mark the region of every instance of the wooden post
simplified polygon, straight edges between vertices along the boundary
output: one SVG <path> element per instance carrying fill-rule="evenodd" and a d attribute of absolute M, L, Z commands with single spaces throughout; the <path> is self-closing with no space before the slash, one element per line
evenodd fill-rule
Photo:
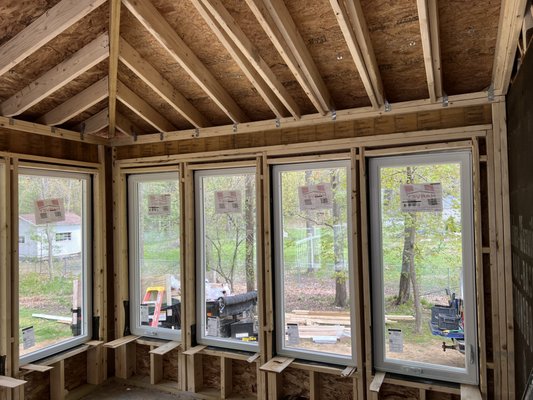
<path fill-rule="evenodd" d="M 160 382 L 163 378 L 163 356 L 158 354 L 150 353 L 150 384 L 154 385 Z M 154 350 L 155 346 L 150 346 L 150 350 Z"/>
<path fill-rule="evenodd" d="M 12 371 L 11 366 L 12 359 L 11 354 L 11 339 L 12 333 L 10 319 L 11 321 L 11 262 L 11 234 L 10 230 L 11 226 L 10 209 L 10 160 L 8 157 L 3 163 L 0 159 L 0 260 L 0 356 L 6 356 L 5 365 L 5 375 L 10 376 Z M 1 390 L 7 399 L 7 390 Z"/>
<path fill-rule="evenodd" d="M 53 368 L 50 372 L 50 400 L 60 400 L 64 399 L 65 395 L 65 381 L 64 360 L 61 360 L 51 365 Z"/>
<path fill-rule="evenodd" d="M 310 400 L 320 400 L 320 376 L 318 372 L 314 371 L 309 371 L 310 393 Z"/>
<path fill-rule="evenodd" d="M 220 359 L 221 361 L 221 398 L 224 399 L 228 398 L 231 395 L 233 387 L 232 372 L 232 359 L 227 357 L 222 356 Z"/>

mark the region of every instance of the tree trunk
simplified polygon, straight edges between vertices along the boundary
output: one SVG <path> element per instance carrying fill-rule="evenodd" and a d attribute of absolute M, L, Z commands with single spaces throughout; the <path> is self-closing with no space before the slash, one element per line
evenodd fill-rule
<path fill-rule="evenodd" d="M 414 245 L 416 237 L 416 213 L 405 213 L 404 218 L 404 242 L 402 254 L 402 268 L 400 277 L 399 290 L 395 304 L 398 305 L 406 303 L 409 299 L 410 295 L 410 273 L 413 268 L 414 270 Z M 414 168 L 408 167 L 406 172 L 407 176 L 406 182 L 409 184 L 414 182 Z"/>
<path fill-rule="evenodd" d="M 255 177 L 251 175 L 247 175 L 245 185 L 245 225 L 246 223 L 245 256 L 246 282 L 247 293 L 248 292 L 255 290 L 255 273 L 254 250 L 254 229 L 255 225 L 253 201 L 254 197 L 254 188 L 253 181 Z"/>
<path fill-rule="evenodd" d="M 416 273 L 416 269 L 414 263 L 411 266 L 410 274 L 410 278 L 413 289 L 413 293 L 415 313 L 415 329 L 416 333 L 420 333 L 422 324 L 422 313 L 420 297 L 419 288 L 417 282 Z"/>
<path fill-rule="evenodd" d="M 334 306 L 344 308 L 347 306 L 347 290 L 346 286 L 347 278 L 347 272 L 344 266 L 343 238 L 341 224 L 340 226 L 341 214 L 341 210 L 339 204 L 334 201 L 332 210 L 333 218 L 333 244 L 334 254 L 335 276 L 335 299 Z M 330 179 L 332 192 L 334 196 L 339 184 L 339 174 L 338 170 L 334 170 L 331 174 Z"/>

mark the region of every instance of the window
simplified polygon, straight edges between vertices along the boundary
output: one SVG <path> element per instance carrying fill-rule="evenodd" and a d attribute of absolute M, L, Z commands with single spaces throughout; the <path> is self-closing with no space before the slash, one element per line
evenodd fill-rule
<path fill-rule="evenodd" d="M 61 233 L 56 233 L 55 238 L 55 239 L 57 242 L 62 241 L 68 241 L 72 240 L 72 232 L 59 232 Z"/>
<path fill-rule="evenodd" d="M 199 171 L 195 173 L 197 225 L 197 283 L 197 306 L 198 342 L 231 348 L 257 351 L 258 329 L 257 304 L 258 300 L 257 285 L 257 257 L 256 242 L 257 238 L 256 203 L 256 179 L 255 168 Z"/>
<path fill-rule="evenodd" d="M 89 320 L 90 316 L 90 271 L 91 225 L 90 221 L 91 177 L 86 174 L 82 174 L 25 168 L 20 168 L 18 180 L 18 225 L 19 235 L 26 239 L 19 243 L 19 343 L 21 362 L 30 362 L 50 355 L 87 340 L 90 332 Z M 72 240 L 66 245 L 57 240 L 57 233 L 68 225 L 72 230 Z"/>
<path fill-rule="evenodd" d="M 131 330 L 134 334 L 155 336 L 167 339 L 179 339 L 181 332 L 181 252 L 180 219 L 181 221 L 179 178 L 179 172 L 139 174 L 128 176 L 129 202 L 130 294 L 131 312 Z"/>
<path fill-rule="evenodd" d="M 372 246 L 373 321 L 376 368 L 380 370 L 463 383 L 477 384 L 477 349 L 474 278 L 471 156 L 468 151 L 376 158 L 370 160 L 370 196 Z"/>
<path fill-rule="evenodd" d="M 273 171 L 273 187 L 275 242 L 275 261 L 277 350 L 279 354 L 305 359 L 349 365 L 355 365 L 355 349 L 354 340 L 355 326 L 354 286 L 352 244 L 349 239 L 352 230 L 350 194 L 352 189 L 350 161 L 336 161 L 274 166 Z"/>

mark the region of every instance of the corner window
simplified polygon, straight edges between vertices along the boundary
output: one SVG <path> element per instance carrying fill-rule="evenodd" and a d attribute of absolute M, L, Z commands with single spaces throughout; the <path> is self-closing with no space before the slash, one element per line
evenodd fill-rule
<path fill-rule="evenodd" d="M 34 361 L 83 342 L 89 337 L 90 299 L 90 276 L 91 220 L 90 216 L 91 180 L 90 175 L 73 173 L 21 168 L 19 172 L 18 183 L 19 277 L 19 353 L 23 363 Z M 58 240 L 58 234 L 66 229 L 71 233 L 71 241 Z"/>
<path fill-rule="evenodd" d="M 195 173 L 197 237 L 197 306 L 198 342 L 213 345 L 237 349 L 257 351 L 258 329 L 257 256 L 256 177 L 255 168 L 199 171 Z"/>
<path fill-rule="evenodd" d="M 469 151 L 420 155 L 385 157 L 370 159 L 370 197 L 372 253 L 373 319 L 375 360 L 376 369 L 429 378 L 473 384 L 477 384 L 478 368 L 475 303 L 473 217 L 471 158 Z"/>
<path fill-rule="evenodd" d="M 273 166 L 273 188 L 275 239 L 275 267 L 277 350 L 279 354 L 304 359 L 348 365 L 355 365 L 355 347 L 354 286 L 352 245 L 349 238 L 352 231 L 350 194 L 352 189 L 350 161 L 336 161 Z"/>
<path fill-rule="evenodd" d="M 163 173 L 137 174 L 128 176 L 129 216 L 130 294 L 131 330 L 134 334 L 155 336 L 166 339 L 179 339 L 181 332 L 181 249 L 180 222 L 181 218 L 180 201 L 179 172 Z"/>

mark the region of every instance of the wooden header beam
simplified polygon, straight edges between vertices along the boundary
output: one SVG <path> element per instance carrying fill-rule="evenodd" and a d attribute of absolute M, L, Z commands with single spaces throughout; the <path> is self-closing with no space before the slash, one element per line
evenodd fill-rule
<path fill-rule="evenodd" d="M 128 9 L 141 23 L 148 31 L 180 65 L 191 77 L 208 95 L 228 116 L 235 123 L 245 122 L 250 120 L 242 110 L 206 67 L 183 41 L 166 20 L 148 0 L 123 0 L 123 3 Z"/>
<path fill-rule="evenodd" d="M 20 114 L 39 102 L 55 91 L 64 86 L 105 59 L 109 56 L 109 43 L 107 34 L 103 34 L 78 51 L 68 59 L 60 63 L 1 104 L 0 109 L 1 114 L 5 116 L 12 116 Z"/>
<path fill-rule="evenodd" d="M 0 75 L 4 74 L 39 49 L 45 44 L 57 36 L 105 2 L 105 0 L 63 0 L 45 13 L 17 35 L 0 47 Z"/>

